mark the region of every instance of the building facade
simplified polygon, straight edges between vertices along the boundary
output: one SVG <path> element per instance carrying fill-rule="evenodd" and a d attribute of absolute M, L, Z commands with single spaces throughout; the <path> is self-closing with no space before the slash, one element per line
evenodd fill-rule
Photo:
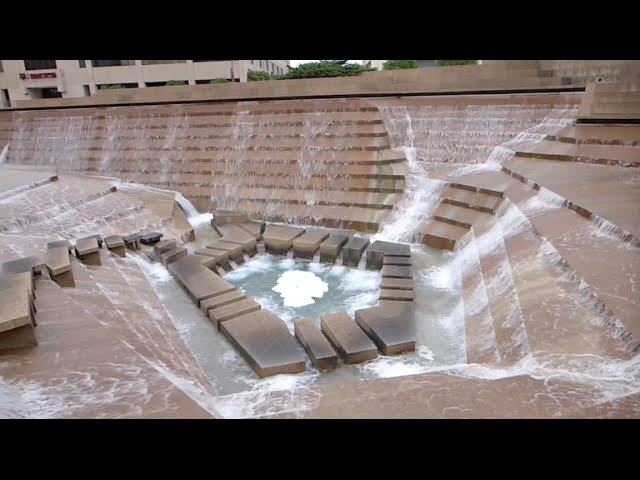
<path fill-rule="evenodd" d="M 247 82 L 247 72 L 251 70 L 264 71 L 274 75 L 286 74 L 289 69 L 289 60 L 241 60 L 225 61 L 203 60 L 0 60 L 0 106 L 5 108 L 14 105 L 15 100 L 27 100 L 43 98 L 62 98 L 79 97 L 95 95 L 98 90 L 104 88 L 145 88 L 165 85 L 169 82 L 183 82 L 190 85 L 209 83 L 213 80 L 222 79 L 238 82 Z"/>

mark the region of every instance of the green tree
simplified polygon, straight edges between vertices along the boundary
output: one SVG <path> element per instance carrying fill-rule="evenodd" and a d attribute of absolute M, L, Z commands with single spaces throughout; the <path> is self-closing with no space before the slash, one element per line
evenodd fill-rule
<path fill-rule="evenodd" d="M 276 78 L 283 79 L 316 78 L 329 77 L 352 76 L 358 75 L 363 72 L 372 71 L 376 70 L 354 63 L 349 63 L 345 60 L 324 60 L 326 61 L 312 62 L 301 64 L 297 67 L 291 69 L 288 73 Z"/>
<path fill-rule="evenodd" d="M 383 70 L 407 69 L 418 68 L 417 60 L 389 60 L 383 63 Z"/>
<path fill-rule="evenodd" d="M 249 70 L 247 74 L 247 80 L 250 81 L 258 81 L 271 80 L 272 76 L 267 72 L 258 70 Z"/>
<path fill-rule="evenodd" d="M 171 81 L 167 81 L 165 85 L 167 86 L 180 85 L 186 85 L 187 83 L 186 81 L 182 80 L 169 80 Z"/>
<path fill-rule="evenodd" d="M 113 89 L 120 89 L 125 87 L 121 84 L 102 84 L 104 85 L 100 85 L 99 88 L 100 90 Z"/>
<path fill-rule="evenodd" d="M 453 66 L 460 65 L 477 64 L 477 60 L 437 60 L 436 63 L 439 66 Z"/>

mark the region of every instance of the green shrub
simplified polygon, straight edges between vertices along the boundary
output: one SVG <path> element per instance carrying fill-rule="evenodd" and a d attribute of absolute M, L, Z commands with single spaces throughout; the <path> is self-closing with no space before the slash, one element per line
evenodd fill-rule
<path fill-rule="evenodd" d="M 389 60 L 383 63 L 383 69 L 385 70 L 406 69 L 417 68 L 418 66 L 417 60 Z"/>
<path fill-rule="evenodd" d="M 230 81 L 230 80 L 223 78 L 218 78 L 210 80 L 210 83 L 213 84 L 229 83 Z"/>
<path fill-rule="evenodd" d="M 261 81 L 270 80 L 273 78 L 272 77 L 268 72 L 256 70 L 249 70 L 247 74 L 247 80 L 250 81 Z"/>
<path fill-rule="evenodd" d="M 437 60 L 436 62 L 438 66 L 451 66 L 460 65 L 477 64 L 477 60 Z"/>
<path fill-rule="evenodd" d="M 167 86 L 182 85 L 186 85 L 187 83 L 186 81 L 182 80 L 169 80 L 171 81 L 167 81 L 165 85 Z"/>

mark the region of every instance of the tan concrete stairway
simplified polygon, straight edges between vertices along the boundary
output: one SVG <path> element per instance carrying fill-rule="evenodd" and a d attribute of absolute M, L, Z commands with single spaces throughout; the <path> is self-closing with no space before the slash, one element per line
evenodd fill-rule
<path fill-rule="evenodd" d="M 418 227 L 423 236 L 421 242 L 432 247 L 450 250 L 454 250 L 457 243 L 467 234 L 472 227 L 487 222 L 494 215 L 502 201 L 502 193 L 495 190 L 474 187 L 469 185 L 455 183 L 450 185 L 443 191 L 440 202 L 433 212 L 430 219 Z"/>

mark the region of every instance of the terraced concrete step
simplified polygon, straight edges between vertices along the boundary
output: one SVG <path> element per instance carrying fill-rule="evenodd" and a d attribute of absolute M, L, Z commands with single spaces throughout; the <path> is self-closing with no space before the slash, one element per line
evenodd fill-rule
<path fill-rule="evenodd" d="M 286 254 L 292 247 L 294 241 L 305 233 L 305 229 L 302 228 L 269 224 L 266 226 L 263 237 L 266 251 L 269 252 L 279 254 Z"/>
<path fill-rule="evenodd" d="M 395 278 L 382 278 L 380 284 L 380 288 L 383 289 L 411 290 L 413 290 L 413 279 Z"/>
<path fill-rule="evenodd" d="M 238 290 L 234 290 L 234 291 L 221 295 L 204 300 L 201 302 L 200 307 L 204 313 L 208 315 L 209 310 L 217 308 L 236 302 L 246 299 L 246 295 L 242 291 Z"/>
<path fill-rule="evenodd" d="M 312 258 L 319 248 L 321 243 L 325 241 L 330 235 L 329 231 L 321 230 L 311 230 L 296 238 L 293 243 L 294 256 L 304 258 Z"/>
<path fill-rule="evenodd" d="M 469 232 L 469 229 L 443 222 L 435 219 L 432 219 L 419 226 L 418 231 L 424 234 L 420 242 L 435 248 L 450 250 L 454 250 L 456 243 L 465 235 Z"/>
<path fill-rule="evenodd" d="M 344 265 L 357 266 L 359 263 L 363 253 L 368 246 L 370 242 L 368 238 L 352 236 L 346 244 L 342 247 L 343 263 Z"/>
<path fill-rule="evenodd" d="M 351 364 L 360 363 L 377 357 L 377 351 L 376 347 L 362 329 L 345 313 L 333 313 L 321 315 L 321 330 L 339 354 L 345 363 Z"/>
<path fill-rule="evenodd" d="M 208 310 L 208 315 L 213 324 L 219 329 L 221 328 L 221 324 L 232 319 L 261 309 L 261 305 L 252 299 L 246 298 L 241 300 L 222 306 Z"/>
<path fill-rule="evenodd" d="M 381 288 L 379 294 L 379 300 L 389 300 L 402 301 L 413 302 L 414 298 L 414 294 L 413 290 L 393 289 L 387 289 Z"/>
<path fill-rule="evenodd" d="M 294 322 L 295 334 L 311 360 L 312 364 L 318 369 L 332 369 L 337 367 L 337 354 L 329 342 L 311 318 L 297 318 Z"/>
<path fill-rule="evenodd" d="M 320 262 L 335 262 L 343 247 L 349 240 L 349 235 L 343 234 L 331 234 L 328 238 L 321 243 L 319 247 L 320 255 Z"/>
<path fill-rule="evenodd" d="M 432 213 L 432 217 L 437 220 L 442 222 L 449 223 L 453 225 L 468 229 L 480 222 L 487 221 L 491 214 L 472 209 L 445 203 L 440 203 Z"/>
<path fill-rule="evenodd" d="M 404 266 L 384 265 L 381 270 L 382 278 L 391 278 L 408 279 L 412 279 L 412 270 L 411 266 Z"/>
<path fill-rule="evenodd" d="M 388 256 L 393 256 L 397 258 L 409 258 L 408 262 L 410 263 L 410 259 L 411 253 L 409 245 L 400 243 L 382 241 L 376 240 L 367 248 L 366 255 L 366 267 L 372 269 L 381 269 L 384 263 L 384 259 Z"/>
<path fill-rule="evenodd" d="M 222 279 L 208 268 L 204 265 L 214 266 L 216 262 L 214 258 L 195 255 L 188 255 L 168 265 L 168 270 L 172 275 L 186 290 L 189 295 L 199 307 L 201 301 L 213 297 L 234 291 L 235 287 Z"/>
<path fill-rule="evenodd" d="M 230 224 L 226 224 L 224 225 L 218 225 L 217 228 L 222 236 L 222 240 L 226 242 L 233 243 L 241 245 L 244 252 L 251 255 L 256 253 L 256 241 L 255 237 L 236 225 Z"/>
<path fill-rule="evenodd" d="M 392 355 L 415 350 L 415 330 L 413 305 L 409 302 L 396 302 L 378 306 L 355 310 L 355 322 L 369 335 L 383 355 Z"/>

